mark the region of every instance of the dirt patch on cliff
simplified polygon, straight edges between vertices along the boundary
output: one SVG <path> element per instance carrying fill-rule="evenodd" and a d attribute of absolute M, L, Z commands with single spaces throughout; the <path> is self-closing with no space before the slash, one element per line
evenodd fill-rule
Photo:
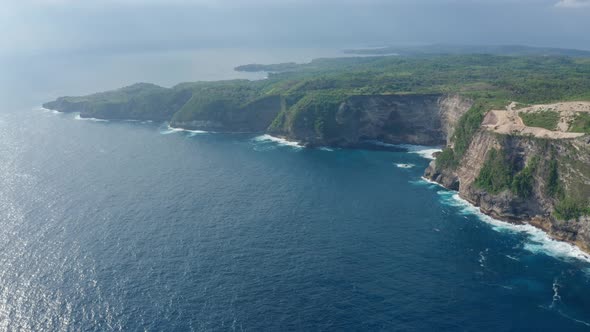
<path fill-rule="evenodd" d="M 578 113 L 590 113 L 590 102 L 564 102 L 560 103 L 539 105 L 533 105 L 515 110 L 517 103 L 512 103 L 504 110 L 492 110 L 487 113 L 482 123 L 482 127 L 488 130 L 502 134 L 506 134 L 529 135 L 541 138 L 560 139 L 576 138 L 585 135 L 581 133 L 568 132 L 572 122 Z M 543 112 L 548 111 L 557 112 L 559 116 L 556 130 L 551 130 L 543 128 L 526 126 L 519 114 L 524 113 L 530 114 Z"/>

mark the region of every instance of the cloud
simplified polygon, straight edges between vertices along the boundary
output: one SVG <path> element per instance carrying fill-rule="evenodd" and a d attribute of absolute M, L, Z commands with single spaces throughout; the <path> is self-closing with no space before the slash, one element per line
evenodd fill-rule
<path fill-rule="evenodd" d="M 217 47 L 271 47 L 298 46 L 313 47 L 375 45 L 398 43 L 462 43 L 525 44 L 582 48 L 590 46 L 590 20 L 586 19 L 587 10 L 570 10 L 565 8 L 590 6 L 590 0 L 17 0 L 0 0 L 0 55 L 52 52 L 123 52 L 139 50 Z M 503 16 L 510 24 L 496 19 Z"/>
<path fill-rule="evenodd" d="M 574 8 L 586 7 L 590 7 L 590 0 L 560 0 L 556 5 L 557 7 Z"/>

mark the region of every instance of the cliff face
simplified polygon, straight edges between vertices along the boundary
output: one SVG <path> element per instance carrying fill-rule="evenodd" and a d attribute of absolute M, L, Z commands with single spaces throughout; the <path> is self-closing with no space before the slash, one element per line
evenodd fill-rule
<path fill-rule="evenodd" d="M 455 96 L 450 96 L 438 94 L 426 95 L 393 95 L 353 96 L 348 98 L 343 102 L 335 106 L 333 110 L 322 113 L 323 118 L 319 125 L 313 119 L 320 116 L 313 113 L 298 114 L 289 119 L 289 114 L 285 115 L 284 123 L 277 129 L 270 129 L 271 133 L 302 142 L 309 145 L 322 145 L 347 147 L 359 145 L 366 141 L 376 140 L 388 143 L 397 144 L 444 145 L 455 126 L 456 122 L 471 106 L 471 101 Z"/>
<path fill-rule="evenodd" d="M 170 121 L 171 126 L 188 129 L 222 132 L 266 132 L 312 146 L 317 145 L 352 147 L 374 140 L 397 144 L 444 145 L 451 135 L 457 121 L 472 105 L 471 101 L 460 97 L 437 94 L 403 95 L 375 95 L 323 97 L 309 96 L 301 98 L 288 108 L 285 96 L 271 95 L 255 98 L 255 93 L 241 86 L 227 90 L 214 86 L 202 91 L 195 92 L 190 87 L 180 86 L 170 89 L 142 83 L 116 90 L 82 97 L 62 97 L 52 102 L 46 103 L 44 107 L 64 112 L 80 112 L 80 116 L 107 119 L 128 119 Z"/>
<path fill-rule="evenodd" d="M 43 106 L 65 112 L 80 112 L 81 116 L 109 119 L 143 119 L 169 121 L 173 127 L 220 132 L 266 132 L 313 146 L 357 147 L 374 140 L 395 144 L 444 145 L 454 148 L 444 157 L 441 153 L 440 166 L 434 160 L 425 173 L 426 177 L 459 192 L 460 196 L 480 207 L 483 212 L 496 218 L 516 223 L 529 223 L 545 230 L 555 238 L 574 243 L 590 253 L 590 210 L 588 206 L 590 194 L 590 142 L 586 136 L 564 139 L 553 139 L 494 132 L 498 121 L 480 126 L 480 108 L 470 100 L 458 96 L 438 94 L 406 95 L 379 95 L 343 96 L 338 94 L 314 93 L 304 96 L 259 95 L 239 81 L 230 89 L 197 85 L 191 87 L 182 85 L 171 90 L 148 84 L 138 84 L 117 90 L 83 97 L 64 97 Z M 459 125 L 461 130 L 454 134 Z"/>
<path fill-rule="evenodd" d="M 45 103 L 43 107 L 49 109 L 56 110 L 62 112 L 79 112 L 81 117 L 90 118 L 125 120 L 142 120 L 165 121 L 170 119 L 174 113 L 178 111 L 191 97 L 191 91 L 184 89 L 169 89 L 146 83 L 138 83 L 127 87 L 116 90 L 80 97 L 61 97 L 51 102 Z"/>
<path fill-rule="evenodd" d="M 451 189 L 458 190 L 461 197 L 480 207 L 481 211 L 495 218 L 515 223 L 528 223 L 544 230 L 556 239 L 573 243 L 590 253 L 590 220 L 584 216 L 568 219 L 567 212 L 575 208 L 573 203 L 566 203 L 575 198 L 580 198 L 581 204 L 586 204 L 590 193 L 590 145 L 586 138 L 565 140 L 551 139 L 541 139 L 528 136 L 516 136 L 502 135 L 481 129 L 474 136 L 469 147 L 458 166 L 454 169 L 437 167 L 435 160 L 424 173 L 426 177 Z M 505 188 L 495 191 L 482 185 L 484 174 L 482 170 L 490 162 L 490 154 L 494 151 L 502 151 L 494 158 L 502 158 L 512 180 L 511 184 Z M 516 177 L 520 179 L 526 178 L 526 190 L 518 191 Z M 562 209 L 566 217 L 561 216 L 555 212 Z"/>
<path fill-rule="evenodd" d="M 58 111 L 67 113 L 76 112 L 81 112 L 85 111 L 88 105 L 88 101 L 78 100 L 70 100 L 66 97 L 61 97 L 53 101 L 42 104 L 44 108 Z"/>
<path fill-rule="evenodd" d="M 269 96 L 258 100 L 241 107 L 229 108 L 224 111 L 222 107 L 218 108 L 212 105 L 211 112 L 198 112 L 190 113 L 188 120 L 179 113 L 172 118 L 170 126 L 194 130 L 201 130 L 221 132 L 250 132 L 255 133 L 264 132 L 281 111 L 284 107 L 284 99 L 280 96 Z"/>

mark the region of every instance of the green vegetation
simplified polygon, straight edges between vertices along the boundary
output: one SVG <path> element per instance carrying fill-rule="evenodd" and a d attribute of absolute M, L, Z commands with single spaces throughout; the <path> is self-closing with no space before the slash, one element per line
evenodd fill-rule
<path fill-rule="evenodd" d="M 458 158 L 455 157 L 454 149 L 446 147 L 436 158 L 436 169 L 440 171 L 440 170 L 447 169 L 455 169 L 458 165 Z"/>
<path fill-rule="evenodd" d="M 231 124 L 230 130 L 267 131 L 280 134 L 322 138 L 329 140 L 345 129 L 335 118 L 342 104 L 357 96 L 431 94 L 456 94 L 473 101 L 473 105 L 459 120 L 451 139 L 452 145 L 439 154 L 436 165 L 439 170 L 457 168 L 478 131 L 486 111 L 502 108 L 512 101 L 518 101 L 518 107 L 534 104 L 562 101 L 590 100 L 590 54 L 556 50 L 545 50 L 549 56 L 506 56 L 506 54 L 531 54 L 531 49 L 494 47 L 488 52 L 503 55 L 465 54 L 465 50 L 455 51 L 423 50 L 411 56 L 358 57 L 314 60 L 306 64 L 246 65 L 237 69 L 272 71 L 268 79 L 256 81 L 239 80 L 184 83 L 168 88 L 142 83 L 116 90 L 80 97 L 62 97 L 43 106 L 66 112 L 81 112 L 81 116 L 112 119 L 134 119 L 194 123 L 205 122 Z M 492 149 L 488 155 L 474 185 L 493 194 L 508 190 L 520 197 L 527 198 L 533 194 L 534 178 L 546 177 L 544 192 L 556 202 L 554 214 L 557 218 L 570 220 L 589 213 L 586 193 L 566 188 L 572 192 L 569 196 L 565 194 L 566 189 L 559 179 L 559 161 L 553 157 L 549 161 L 532 159 L 524 167 L 504 154 L 504 150 Z M 522 114 L 523 121 L 530 126 L 555 129 L 558 119 L 556 112 L 547 110 L 539 113 Z M 590 114 L 580 112 L 572 122 L 570 131 L 590 133 Z"/>
<path fill-rule="evenodd" d="M 510 190 L 516 195 L 523 198 L 529 198 L 533 193 L 535 174 L 547 174 L 547 180 L 545 188 L 545 193 L 550 197 L 555 198 L 555 204 L 553 214 L 558 220 L 576 220 L 585 215 L 590 215 L 590 206 L 586 196 L 576 195 L 569 193 L 567 194 L 559 178 L 559 174 L 558 161 L 554 151 L 551 152 L 551 158 L 542 165 L 541 160 L 538 156 L 531 158 L 526 165 L 520 172 L 516 172 L 514 163 L 508 159 L 503 150 L 491 149 L 488 154 L 481 170 L 474 184 L 479 188 L 485 190 L 489 193 L 496 194 L 506 190 Z"/>
<path fill-rule="evenodd" d="M 492 107 L 505 105 L 509 101 L 516 100 L 523 103 L 536 103 L 569 100 L 590 99 L 590 62 L 585 59 L 560 56 L 532 56 L 522 57 L 487 55 L 423 55 L 413 57 L 403 57 L 397 56 L 318 59 L 306 64 L 287 63 L 259 67 L 264 69 L 285 70 L 289 71 L 271 74 L 267 80 L 253 81 L 238 80 L 230 81 L 183 83 L 171 88 L 164 88 L 149 84 L 138 84 L 118 90 L 82 97 L 66 97 L 45 106 L 66 111 L 81 111 L 82 115 L 103 118 L 122 118 L 164 120 L 176 119 L 186 121 L 208 117 L 217 117 L 216 112 L 229 114 L 247 109 L 246 105 L 265 96 L 280 96 L 285 99 L 285 111 L 273 124 L 276 129 L 286 126 L 277 120 L 294 121 L 303 113 L 307 116 L 319 115 L 323 119 L 306 121 L 309 130 L 329 133 L 333 106 L 346 100 L 350 96 L 363 95 L 416 94 L 459 94 L 475 101 L 474 107 L 462 121 L 460 128 L 455 138 L 456 150 L 453 158 L 459 160 L 469 143 L 474 130 L 484 113 Z"/>
<path fill-rule="evenodd" d="M 575 117 L 570 127 L 569 131 L 572 132 L 576 132 L 590 134 L 590 113 L 578 113 Z"/>
<path fill-rule="evenodd" d="M 560 220 L 576 220 L 585 215 L 590 215 L 590 206 L 588 205 L 587 198 L 576 195 L 566 194 L 564 187 L 559 178 L 559 169 L 555 151 L 552 151 L 550 160 L 549 160 L 547 172 L 548 175 L 545 190 L 547 195 L 557 200 L 554 207 L 553 216 Z"/>
<path fill-rule="evenodd" d="M 525 167 L 520 171 L 516 173 L 516 166 L 513 161 L 508 159 L 503 150 L 491 149 L 481 170 L 475 181 L 476 186 L 489 192 L 489 193 L 496 194 L 505 190 L 510 190 L 516 195 L 523 198 L 528 198 L 533 194 L 534 176 L 538 168 L 540 162 L 538 157 L 534 157 L 530 159 Z"/>
<path fill-rule="evenodd" d="M 186 89 L 167 89 L 153 84 L 143 83 L 138 83 L 133 85 L 112 91 L 104 92 L 81 97 L 62 97 L 53 102 L 44 104 L 45 108 L 56 109 L 65 112 L 80 112 L 87 117 L 118 119 L 165 120 L 169 119 L 178 109 L 188 101 L 193 92 Z"/>
<path fill-rule="evenodd" d="M 558 112 L 550 110 L 541 110 L 543 111 L 536 112 L 520 113 L 519 115 L 523 121 L 526 126 L 544 128 L 550 130 L 556 130 L 560 116 Z"/>
<path fill-rule="evenodd" d="M 182 105 L 174 115 L 173 120 L 178 121 L 203 120 L 219 120 L 225 118 L 227 114 L 243 108 L 260 97 L 259 89 L 248 81 L 244 80 L 231 81 L 208 83 L 187 83 L 175 88 L 190 89 L 192 92 L 191 98 L 183 105 Z"/>
<path fill-rule="evenodd" d="M 468 148 L 474 134 L 480 126 L 486 111 L 487 111 L 486 105 L 484 101 L 478 101 L 475 105 L 471 107 L 465 115 L 460 118 L 455 131 L 453 139 L 455 156 L 458 158 L 462 157 Z"/>
<path fill-rule="evenodd" d="M 512 181 L 511 188 L 512 192 L 520 197 L 527 198 L 531 196 L 533 192 L 534 177 L 534 173 L 536 172 L 539 162 L 539 158 L 535 156 L 531 159 L 523 170 L 515 175 Z"/>
<path fill-rule="evenodd" d="M 554 211 L 554 215 L 557 219 L 564 220 L 578 220 L 582 216 L 590 214 L 590 208 L 587 202 L 585 202 L 581 199 L 578 199 L 570 197 L 564 197 L 559 200 L 555 206 Z"/>
<path fill-rule="evenodd" d="M 493 148 L 489 151 L 485 162 L 478 176 L 475 181 L 475 185 L 480 188 L 485 190 L 490 193 L 496 194 L 511 187 L 512 181 L 513 167 L 507 160 L 503 150 L 498 150 Z"/>
<path fill-rule="evenodd" d="M 454 146 L 453 148 L 446 147 L 437 159 L 437 169 L 450 168 L 452 169 L 458 166 L 461 159 L 471 143 L 473 136 L 479 128 L 487 111 L 494 108 L 501 108 L 509 102 L 501 99 L 489 99 L 479 99 L 474 104 L 459 120 L 452 138 Z"/>
<path fill-rule="evenodd" d="M 337 127 L 336 119 L 335 115 L 342 101 L 346 97 L 337 92 L 333 93 L 326 92 L 322 93 L 321 92 L 307 95 L 294 105 L 289 120 L 297 127 L 309 128 L 313 127 L 316 136 L 321 137 L 329 136 L 334 133 Z"/>

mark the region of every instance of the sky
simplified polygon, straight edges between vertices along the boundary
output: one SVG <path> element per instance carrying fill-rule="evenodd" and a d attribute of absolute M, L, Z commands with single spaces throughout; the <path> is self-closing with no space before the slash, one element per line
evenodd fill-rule
<path fill-rule="evenodd" d="M 86 52 L 90 53 L 203 48 L 214 47 L 352 47 L 441 43 L 454 44 L 513 44 L 590 49 L 590 0 L 162 0 L 0 0 L 0 55 Z"/>

